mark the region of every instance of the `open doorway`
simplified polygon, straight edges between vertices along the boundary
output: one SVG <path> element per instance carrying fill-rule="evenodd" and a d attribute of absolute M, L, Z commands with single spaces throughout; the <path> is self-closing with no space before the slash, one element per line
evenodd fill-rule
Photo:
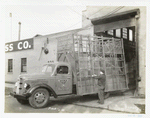
<path fill-rule="evenodd" d="M 135 89 L 136 87 L 136 66 L 137 62 L 136 55 L 136 47 L 135 32 L 135 26 L 131 26 L 133 27 L 126 27 L 115 29 L 113 29 L 101 32 L 95 33 L 97 36 L 112 37 L 117 38 L 121 38 L 123 39 L 124 47 L 125 58 L 126 64 L 126 69 L 128 80 L 128 85 L 129 89 Z"/>

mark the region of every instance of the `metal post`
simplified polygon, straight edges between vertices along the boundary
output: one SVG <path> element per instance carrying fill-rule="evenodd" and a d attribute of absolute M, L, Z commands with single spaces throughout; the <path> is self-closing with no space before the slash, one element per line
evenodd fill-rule
<path fill-rule="evenodd" d="M 136 61 L 137 59 L 136 66 L 136 89 L 134 93 L 134 96 L 138 96 L 138 89 L 139 85 L 138 87 L 139 72 L 139 48 L 138 50 L 139 46 L 138 31 L 138 20 L 140 16 L 139 15 L 139 14 L 135 16 L 135 20 L 136 24 L 135 28 L 135 32 L 136 46 Z"/>
<path fill-rule="evenodd" d="M 10 35 L 11 39 L 12 42 L 12 13 L 10 13 L 11 23 L 11 30 L 10 28 L 11 32 L 11 37 Z"/>
<path fill-rule="evenodd" d="M 18 40 L 20 40 L 21 30 L 21 22 L 17 23 L 19 24 L 19 31 L 18 36 Z"/>

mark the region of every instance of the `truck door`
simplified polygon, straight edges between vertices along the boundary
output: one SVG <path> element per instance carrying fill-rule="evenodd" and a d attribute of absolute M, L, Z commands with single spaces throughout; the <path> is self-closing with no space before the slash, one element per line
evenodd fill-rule
<path fill-rule="evenodd" d="M 66 65 L 59 65 L 58 67 L 57 65 L 56 74 L 56 94 L 60 95 L 61 94 L 68 94 L 72 93 L 72 75 L 70 69 L 71 68 Z"/>

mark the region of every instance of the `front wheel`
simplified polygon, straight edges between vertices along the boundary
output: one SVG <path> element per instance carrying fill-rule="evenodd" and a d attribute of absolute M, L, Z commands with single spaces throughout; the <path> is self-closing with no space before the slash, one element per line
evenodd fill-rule
<path fill-rule="evenodd" d="M 48 104 L 49 98 L 49 93 L 46 89 L 42 88 L 38 88 L 40 89 L 36 89 L 29 98 L 29 103 L 32 107 L 36 108 L 40 108 L 44 107 Z"/>

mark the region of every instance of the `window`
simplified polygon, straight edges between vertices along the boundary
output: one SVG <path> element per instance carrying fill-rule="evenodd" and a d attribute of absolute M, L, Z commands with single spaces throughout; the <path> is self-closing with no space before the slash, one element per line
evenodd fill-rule
<path fill-rule="evenodd" d="M 25 58 L 21 58 L 21 72 L 27 72 L 27 59 Z"/>
<path fill-rule="evenodd" d="M 46 65 L 42 67 L 42 71 L 43 73 L 46 72 L 47 66 L 48 65 Z"/>
<path fill-rule="evenodd" d="M 13 59 L 8 59 L 8 72 L 13 72 Z"/>
<path fill-rule="evenodd" d="M 120 29 L 116 29 L 116 37 L 121 37 L 121 30 Z"/>
<path fill-rule="evenodd" d="M 133 41 L 133 32 L 130 28 L 129 31 L 129 41 Z"/>
<path fill-rule="evenodd" d="M 42 68 L 42 72 L 45 73 L 45 72 L 52 73 L 55 67 L 55 65 L 53 64 L 49 65 L 44 65 Z"/>
<path fill-rule="evenodd" d="M 113 30 L 108 30 L 108 32 L 107 33 L 112 36 L 113 36 Z"/>
<path fill-rule="evenodd" d="M 68 74 L 68 67 L 66 66 L 58 66 L 57 69 L 57 74 Z"/>
<path fill-rule="evenodd" d="M 47 71 L 47 72 L 52 73 L 52 69 L 53 70 L 51 66 L 48 66 Z"/>
<path fill-rule="evenodd" d="M 56 65 L 52 64 L 47 67 L 47 71 L 45 72 L 52 73 L 55 67 L 55 66 Z"/>
<path fill-rule="evenodd" d="M 123 28 L 123 38 L 126 39 L 127 39 L 127 28 Z"/>

